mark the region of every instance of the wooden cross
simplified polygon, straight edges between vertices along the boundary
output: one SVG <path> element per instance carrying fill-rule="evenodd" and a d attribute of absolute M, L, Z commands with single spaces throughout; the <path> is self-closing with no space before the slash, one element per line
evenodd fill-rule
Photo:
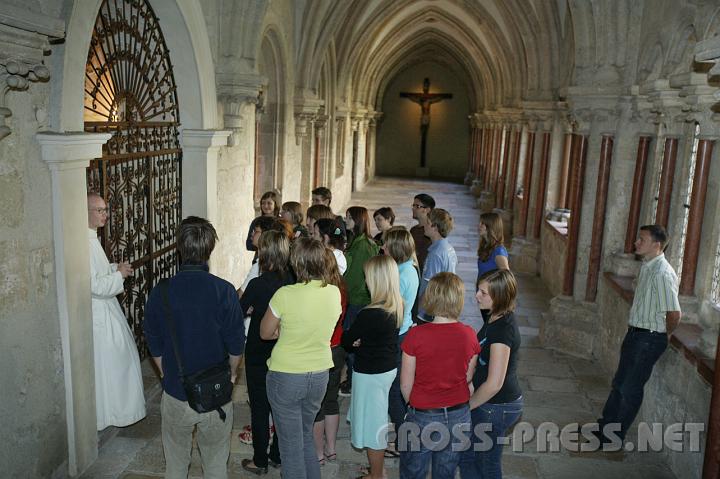
<path fill-rule="evenodd" d="M 423 84 L 423 93 L 400 92 L 400 97 L 407 98 L 412 101 L 419 104 L 421 108 L 421 150 L 420 167 L 423 168 L 426 166 L 426 148 L 427 134 L 430 122 L 430 110 L 431 104 L 439 102 L 443 100 L 452 98 L 452 94 L 448 93 L 429 93 L 430 82 L 429 78 L 425 78 Z"/>

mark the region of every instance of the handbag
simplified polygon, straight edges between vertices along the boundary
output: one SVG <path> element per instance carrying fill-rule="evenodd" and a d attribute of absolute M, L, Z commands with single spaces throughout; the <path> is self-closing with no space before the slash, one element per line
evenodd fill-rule
<path fill-rule="evenodd" d="M 168 292 L 169 280 L 165 279 L 159 283 L 165 315 L 173 345 L 174 352 L 178 366 L 179 375 L 187 398 L 188 405 L 198 413 L 217 411 L 222 421 L 226 420 L 226 414 L 222 407 L 231 401 L 233 387 L 229 362 L 227 357 L 221 362 L 191 374 L 184 375 L 174 322 L 171 312 Z"/>

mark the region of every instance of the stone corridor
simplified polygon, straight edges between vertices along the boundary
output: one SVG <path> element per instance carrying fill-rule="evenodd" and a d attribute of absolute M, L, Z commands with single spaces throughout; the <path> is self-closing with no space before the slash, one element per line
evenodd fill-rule
<path fill-rule="evenodd" d="M 561 428 L 570 423 L 594 421 L 601 409 L 609 389 L 609 377 L 595 363 L 560 354 L 543 347 L 539 340 L 539 329 L 543 314 L 548 310 L 550 295 L 538 277 L 522 275 L 518 277 L 520 292 L 516 313 L 523 339 L 519 372 L 525 400 L 525 409 L 521 420 L 536 426 L 545 422 L 553 422 Z M 480 314 L 473 297 L 474 289 L 478 211 L 473 209 L 474 199 L 463 185 L 415 180 L 381 178 L 372 182 L 362 191 L 353 195 L 352 204 L 363 205 L 371 211 L 382 206 L 391 206 L 397 215 L 396 224 L 412 226 L 410 207 L 414 194 L 425 191 L 436 199 L 437 206 L 449 210 L 455 219 L 455 228 L 449 237 L 458 254 L 458 273 L 466 283 L 466 303 L 462 319 L 476 329 L 480 326 Z M 517 451 L 506 446 L 503 464 L 505 477 L 523 479 L 546 478 L 560 479 L 567 478 L 638 478 L 669 479 L 675 477 L 666 465 L 662 453 L 602 452 L 582 453 L 563 450 L 559 452 L 538 452 L 534 439 Z M 164 462 L 160 435 L 159 388 L 150 367 L 145 364 L 147 376 L 148 418 L 133 426 L 101 433 L 100 459 L 81 477 L 86 478 L 146 478 L 163 476 Z M 239 384 L 235 392 L 235 419 L 228 476 L 235 478 L 255 476 L 244 471 L 240 465 L 242 459 L 253 456 L 251 446 L 240 444 L 236 434 L 250 421 L 245 384 Z M 338 439 L 338 461 L 323 466 L 323 478 L 345 478 L 358 476 L 360 466 L 367 463 L 365 454 L 350 448 L 348 424 L 342 419 Z M 202 477 L 198 452 L 195 448 L 189 477 Z M 398 459 L 387 459 L 386 465 L 389 478 L 398 478 Z M 349 398 L 341 398 L 341 408 L 345 413 L 349 404 Z M 268 478 L 280 478 L 279 471 L 271 469 Z"/>

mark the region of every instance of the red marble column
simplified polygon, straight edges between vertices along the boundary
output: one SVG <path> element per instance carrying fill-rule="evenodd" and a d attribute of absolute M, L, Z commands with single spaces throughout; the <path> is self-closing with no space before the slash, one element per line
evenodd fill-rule
<path fill-rule="evenodd" d="M 541 227 L 545 211 L 544 209 L 547 187 L 547 176 L 549 165 L 549 161 L 551 142 L 551 132 L 546 130 L 543 134 L 543 140 L 541 161 L 540 166 L 537 197 L 536 201 L 535 216 L 533 226 L 533 238 L 540 239 Z"/>
<path fill-rule="evenodd" d="M 506 131 L 504 149 L 502 163 L 499 167 L 496 188 L 497 193 L 496 197 L 495 206 L 498 208 L 502 208 L 504 203 L 504 198 L 508 173 L 509 159 L 509 152 L 511 143 L 512 133 L 509 125 Z"/>
<path fill-rule="evenodd" d="M 520 149 L 522 130 L 518 130 L 514 132 L 514 148 L 513 152 L 509 182 L 509 191 L 507 208 L 512 211 L 513 210 L 517 187 L 517 176 L 519 163 Z"/>
<path fill-rule="evenodd" d="M 587 154 L 587 137 L 579 134 L 572 134 L 571 149 L 571 156 L 570 161 L 575 164 L 570 182 L 571 213 L 567 241 L 566 258 L 564 267 L 563 286 L 563 294 L 567 296 L 572 296 L 574 291 L 574 280 L 581 220 L 582 197 L 584 184 L 585 163 Z"/>
<path fill-rule="evenodd" d="M 658 197 L 658 201 L 655 220 L 655 223 L 667 227 L 670 209 L 677 153 L 678 142 L 678 138 L 666 138 L 663 159 L 661 178 Z"/>
<path fill-rule="evenodd" d="M 687 226 L 683 259 L 683 264 L 679 294 L 690 296 L 694 294 L 696 272 L 702 228 L 703 217 L 709 176 L 710 176 L 710 164 L 715 140 L 700 140 L 698 144 L 693 184 L 690 201 L 690 206 Z"/>
<path fill-rule="evenodd" d="M 643 194 L 645 177 L 647 166 L 647 160 L 652 137 L 648 136 L 639 136 L 638 146 L 631 198 L 624 248 L 624 253 L 629 254 L 634 252 L 634 243 L 637 236 L 639 225 L 639 219 Z"/>
<path fill-rule="evenodd" d="M 489 157 L 488 173 L 486 179 L 485 186 L 487 190 L 491 190 L 495 179 L 497 161 L 500 153 L 500 146 L 502 138 L 502 125 L 496 125 L 493 131 L 493 137 L 492 146 Z"/>
<path fill-rule="evenodd" d="M 477 140 L 474 153 L 475 159 L 475 178 L 478 179 L 481 173 L 482 151 L 485 139 L 485 129 L 481 127 L 478 128 Z"/>
<path fill-rule="evenodd" d="M 532 177 L 534 156 L 535 131 L 528 131 L 526 150 L 526 156 L 523 183 L 523 202 L 521 207 L 518 232 L 518 236 L 524 237 L 526 235 L 527 227 L 527 223 L 531 194 Z"/>
<path fill-rule="evenodd" d="M 593 223 L 591 244 L 589 258 L 588 273 L 586 285 L 585 301 L 594 302 L 596 298 L 601 259 L 605 221 L 605 217 L 613 149 L 614 139 L 612 135 L 603 135 L 602 139 L 601 146 Z"/>

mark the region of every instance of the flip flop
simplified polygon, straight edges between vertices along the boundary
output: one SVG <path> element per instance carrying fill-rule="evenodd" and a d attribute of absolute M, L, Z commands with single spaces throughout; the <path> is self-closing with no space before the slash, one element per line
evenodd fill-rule
<path fill-rule="evenodd" d="M 336 462 L 337 458 L 337 453 L 332 453 L 334 454 L 325 455 L 325 457 L 326 461 L 332 463 Z"/>
<path fill-rule="evenodd" d="M 386 449 L 384 452 L 384 457 L 387 458 L 398 458 L 400 457 L 400 453 L 396 450 L 392 449 Z"/>

